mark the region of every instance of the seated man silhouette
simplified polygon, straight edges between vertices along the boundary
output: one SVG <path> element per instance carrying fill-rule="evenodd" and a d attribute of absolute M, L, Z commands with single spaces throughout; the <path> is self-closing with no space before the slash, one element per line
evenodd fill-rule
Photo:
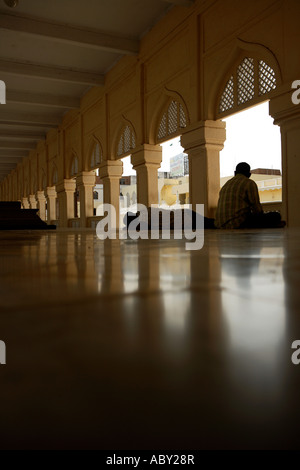
<path fill-rule="evenodd" d="M 258 189 L 256 183 L 250 179 L 251 173 L 249 164 L 245 162 L 241 162 L 236 167 L 235 176 L 225 183 L 225 185 L 220 190 L 218 203 L 215 220 L 215 227 L 223 229 L 256 228 L 275 228 L 285 226 L 285 222 L 281 221 L 281 216 L 279 212 L 264 212 L 260 203 Z"/>

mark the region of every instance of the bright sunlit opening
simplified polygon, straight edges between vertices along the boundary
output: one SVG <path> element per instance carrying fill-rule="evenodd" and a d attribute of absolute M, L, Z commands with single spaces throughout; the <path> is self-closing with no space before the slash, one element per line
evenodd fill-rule
<path fill-rule="evenodd" d="M 264 103 L 224 119 L 226 123 L 226 139 L 224 148 L 220 153 L 220 169 L 221 177 L 233 175 L 236 165 L 240 162 L 244 161 L 250 164 L 251 169 L 264 168 L 281 170 L 281 143 L 280 130 L 279 126 L 273 124 L 273 119 L 269 115 L 268 108 L 269 110 L 268 101 Z"/>

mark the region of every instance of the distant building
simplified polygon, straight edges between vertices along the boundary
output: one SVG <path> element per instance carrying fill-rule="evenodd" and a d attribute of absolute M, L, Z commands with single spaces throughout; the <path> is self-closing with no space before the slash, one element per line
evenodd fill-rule
<path fill-rule="evenodd" d="M 251 177 L 256 183 L 258 187 L 260 199 L 261 203 L 278 202 L 282 202 L 282 182 L 281 171 L 278 169 L 274 169 L 259 168 L 251 170 Z M 231 176 L 223 177 L 221 179 L 221 187 L 230 179 L 234 176 L 232 174 Z"/>
<path fill-rule="evenodd" d="M 174 178 L 181 177 L 185 176 L 189 174 L 188 155 L 183 153 L 182 153 L 170 158 L 170 178 Z"/>

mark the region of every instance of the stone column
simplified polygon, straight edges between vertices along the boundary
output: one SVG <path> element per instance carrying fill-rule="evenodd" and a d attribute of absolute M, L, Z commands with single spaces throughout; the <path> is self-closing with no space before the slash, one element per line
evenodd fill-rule
<path fill-rule="evenodd" d="M 29 195 L 28 200 L 29 198 L 29 205 L 31 209 L 37 209 L 37 201 L 35 195 Z"/>
<path fill-rule="evenodd" d="M 95 171 L 89 172 L 83 172 L 78 175 L 76 179 L 77 185 L 79 191 L 80 203 L 80 223 L 81 227 L 87 227 L 87 220 L 89 217 L 93 217 L 94 211 L 93 212 L 94 207 L 93 192 L 96 182 Z"/>
<path fill-rule="evenodd" d="M 196 204 L 204 204 L 204 215 L 208 217 L 214 217 L 218 201 L 218 197 L 220 188 L 220 170 L 219 153 L 223 148 L 226 137 L 226 124 L 222 121 L 214 121 L 209 120 L 199 122 L 188 130 L 181 138 L 181 144 L 188 155 L 189 159 L 189 199 L 194 209 Z"/>
<path fill-rule="evenodd" d="M 288 227 L 300 227 L 300 213 L 299 209 L 300 201 L 299 185 L 300 163 L 300 147 L 299 143 L 300 129 L 300 104 L 294 104 L 292 101 L 292 92 L 291 87 L 285 87 L 285 90 L 279 91 L 279 95 L 271 99 L 269 105 L 269 113 L 274 119 L 274 124 L 280 126 L 281 134 L 282 164 L 282 217 L 287 223 Z"/>
<path fill-rule="evenodd" d="M 107 160 L 100 165 L 99 170 L 99 175 L 103 182 L 103 193 L 104 203 L 112 204 L 115 208 L 116 212 L 116 228 L 120 227 L 119 226 L 119 206 L 120 184 L 120 179 L 122 175 L 123 168 L 123 164 L 121 160 Z"/>
<path fill-rule="evenodd" d="M 137 202 L 146 206 L 149 207 L 153 204 L 158 204 L 158 169 L 161 165 L 162 159 L 162 147 L 159 145 L 153 145 L 145 144 L 133 151 L 131 158 L 131 162 L 137 173 Z"/>
<path fill-rule="evenodd" d="M 57 195 L 55 186 L 51 187 L 47 187 L 46 191 L 47 199 L 47 222 L 50 224 L 52 220 L 53 221 L 57 219 L 56 208 L 56 203 Z"/>
<path fill-rule="evenodd" d="M 29 209 L 29 202 L 28 198 L 24 197 L 23 197 L 21 201 L 24 209 Z"/>
<path fill-rule="evenodd" d="M 44 221 L 46 220 L 46 198 L 44 192 L 45 191 L 37 191 L 36 196 L 37 203 L 37 207 L 39 210 L 38 214 L 40 218 Z"/>
<path fill-rule="evenodd" d="M 74 195 L 76 187 L 76 182 L 71 179 L 66 179 L 58 183 L 56 187 L 58 200 L 59 204 L 59 227 L 68 227 L 68 220 L 74 218 Z"/>

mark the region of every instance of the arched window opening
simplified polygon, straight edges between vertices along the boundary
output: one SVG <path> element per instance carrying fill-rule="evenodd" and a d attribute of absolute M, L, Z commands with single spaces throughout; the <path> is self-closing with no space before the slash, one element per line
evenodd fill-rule
<path fill-rule="evenodd" d="M 251 166 L 251 178 L 257 183 L 261 203 L 272 205 L 264 210 L 280 210 L 280 206 L 275 206 L 281 203 L 282 199 L 281 151 L 281 143 L 280 128 L 273 124 L 273 120 L 270 116 L 268 110 L 268 102 L 264 102 L 256 106 L 224 119 L 226 123 L 226 139 L 224 148 L 220 153 L 220 187 L 222 187 L 229 179 L 233 177 L 236 165 L 240 162 L 245 161 Z"/>
<path fill-rule="evenodd" d="M 218 106 L 218 116 L 229 112 L 227 111 L 235 112 L 240 110 L 253 103 L 254 104 L 262 100 L 265 95 L 277 87 L 276 75 L 274 69 L 262 59 L 258 59 L 251 57 L 245 57 L 239 64 L 228 79 L 221 95 Z"/>
<path fill-rule="evenodd" d="M 75 181 L 76 185 L 74 193 L 74 211 L 73 218 L 80 218 L 80 198 L 79 191 L 77 186 L 76 177 L 79 171 L 79 165 L 78 156 L 74 155 L 71 161 L 70 174 L 70 178 Z"/>
<path fill-rule="evenodd" d="M 137 212 L 137 202 L 136 198 L 137 190 L 137 183 L 136 170 L 134 170 L 131 161 L 131 156 L 122 158 L 123 166 L 123 171 L 122 176 L 120 179 L 120 203 L 121 225 L 123 222 L 123 218 L 127 212 Z"/>
<path fill-rule="evenodd" d="M 165 140 L 171 136 L 173 136 L 179 133 L 181 129 L 185 128 L 187 125 L 187 117 L 184 108 L 182 104 L 176 101 L 172 100 L 169 104 L 167 109 L 163 114 L 158 128 L 157 137 L 157 141 L 161 142 Z"/>
<path fill-rule="evenodd" d="M 131 126 L 127 125 L 123 128 L 118 142 L 117 151 L 117 156 L 119 157 L 126 154 L 130 153 L 132 149 L 136 148 L 136 139 L 135 134 Z"/>
<path fill-rule="evenodd" d="M 99 175 L 99 169 L 95 170 L 96 179 L 95 183 L 96 183 L 93 189 L 93 215 L 96 216 L 101 216 L 105 213 L 103 213 L 104 193 L 103 188 L 103 183 Z"/>
<path fill-rule="evenodd" d="M 189 168 L 188 155 L 184 153 L 184 150 L 181 146 L 180 137 L 177 137 L 162 144 L 162 161 L 161 166 L 158 171 L 158 195 L 159 207 L 166 209 L 175 209 L 182 208 L 185 204 L 189 204 Z"/>

